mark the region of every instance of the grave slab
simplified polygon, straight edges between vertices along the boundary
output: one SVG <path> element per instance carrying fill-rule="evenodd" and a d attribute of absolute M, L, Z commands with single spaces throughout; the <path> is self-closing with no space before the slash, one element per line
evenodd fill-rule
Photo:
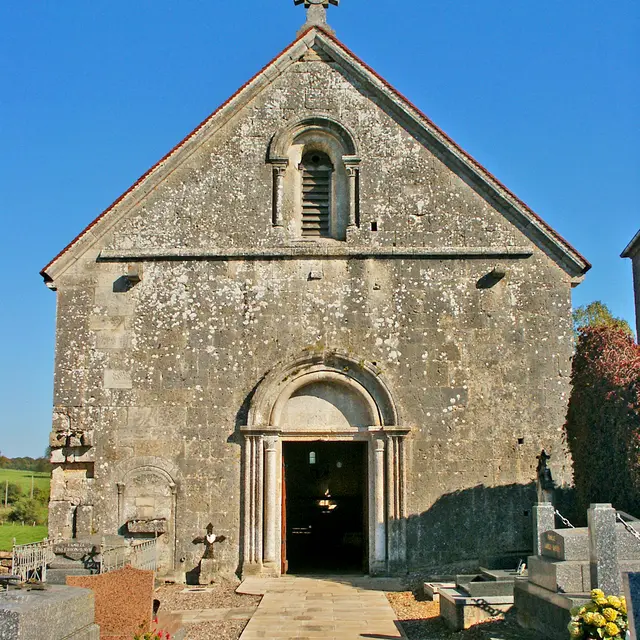
<path fill-rule="evenodd" d="M 94 622 L 94 595 L 90 590 L 64 586 L 50 586 L 44 591 L 10 591 L 0 593 L 0 639 L 5 640 L 99 640 L 100 634 L 99 628 Z"/>
<path fill-rule="evenodd" d="M 442 589 L 440 593 L 440 615 L 448 626 L 455 631 L 463 630 L 488 620 L 503 618 L 505 613 L 512 608 L 514 600 L 513 596 L 471 597 L 457 589 Z"/>
<path fill-rule="evenodd" d="M 640 573 L 634 572 L 623 575 L 625 594 L 627 603 L 629 624 L 632 640 L 636 640 L 640 631 Z"/>

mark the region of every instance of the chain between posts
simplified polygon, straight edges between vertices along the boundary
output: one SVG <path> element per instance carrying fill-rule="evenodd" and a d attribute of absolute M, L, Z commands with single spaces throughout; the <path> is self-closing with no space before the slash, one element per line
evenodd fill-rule
<path fill-rule="evenodd" d="M 616 513 L 616 519 L 623 524 L 625 528 L 636 540 L 640 541 L 640 533 L 635 529 L 627 522 L 623 519 L 619 513 Z"/>
<path fill-rule="evenodd" d="M 575 528 L 573 524 L 567 519 L 556 509 L 553 510 L 555 514 L 561 521 L 565 526 L 571 528 Z"/>

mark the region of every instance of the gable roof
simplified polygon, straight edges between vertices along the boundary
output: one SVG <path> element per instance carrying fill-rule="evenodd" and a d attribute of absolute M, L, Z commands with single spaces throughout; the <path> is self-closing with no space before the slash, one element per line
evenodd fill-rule
<path fill-rule="evenodd" d="M 635 255 L 640 253 L 640 229 L 631 241 L 624 250 L 621 255 L 622 258 L 631 258 Z"/>
<path fill-rule="evenodd" d="M 353 53 L 333 35 L 318 27 L 312 27 L 303 33 L 191 132 L 106 209 L 41 270 L 45 282 L 51 282 L 101 237 L 129 210 L 160 182 L 169 172 L 169 160 L 174 165 L 190 156 L 203 138 L 222 126 L 235 111 L 251 99 L 312 47 L 320 48 L 344 69 L 355 75 L 373 90 L 377 97 L 412 134 L 442 151 L 451 165 L 465 172 L 490 197 L 511 213 L 514 221 L 527 236 L 559 264 L 571 277 L 579 277 L 591 268 L 590 263 L 575 249 L 469 154 L 458 145 L 413 104 Z"/>

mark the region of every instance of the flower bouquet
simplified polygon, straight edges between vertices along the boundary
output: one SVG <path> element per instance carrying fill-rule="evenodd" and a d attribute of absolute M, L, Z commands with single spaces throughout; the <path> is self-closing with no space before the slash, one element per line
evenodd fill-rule
<path fill-rule="evenodd" d="M 134 635 L 133 640 L 171 640 L 171 636 L 168 632 L 156 629 L 150 629 L 148 625 L 141 625 L 139 632 Z M 157 624 L 157 618 L 153 619 L 153 624 Z"/>
<path fill-rule="evenodd" d="M 625 598 L 616 596 L 605 596 L 604 592 L 595 588 L 591 593 L 591 602 L 571 609 L 571 621 L 568 626 L 571 639 L 625 640 L 628 626 L 627 610 Z"/>

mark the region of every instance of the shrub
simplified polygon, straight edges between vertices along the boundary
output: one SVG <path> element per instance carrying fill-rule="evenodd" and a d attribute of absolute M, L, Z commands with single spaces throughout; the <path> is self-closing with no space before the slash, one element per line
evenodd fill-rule
<path fill-rule="evenodd" d="M 16 522 L 22 522 L 30 524 L 35 522 L 37 524 L 44 524 L 45 517 L 43 515 L 42 505 L 34 499 L 25 498 L 15 503 L 9 515 L 9 519 Z"/>
<path fill-rule="evenodd" d="M 46 505 L 49 501 L 50 494 L 49 490 L 38 488 L 40 487 L 34 487 L 33 498 L 42 504 Z"/>
<path fill-rule="evenodd" d="M 610 326 L 596 326 L 580 328 L 572 369 L 572 389 L 564 432 L 574 461 L 574 481 L 579 508 L 584 510 L 593 502 L 612 502 L 616 508 L 635 513 L 640 513 L 640 348 L 625 330 Z"/>
<path fill-rule="evenodd" d="M 13 483 L 9 483 L 6 487 L 0 487 L 0 489 L 6 489 L 2 494 L 2 500 L 4 505 L 4 499 L 6 496 L 8 504 L 13 504 L 19 500 L 22 496 L 22 491 L 21 487 L 17 484 Z"/>

